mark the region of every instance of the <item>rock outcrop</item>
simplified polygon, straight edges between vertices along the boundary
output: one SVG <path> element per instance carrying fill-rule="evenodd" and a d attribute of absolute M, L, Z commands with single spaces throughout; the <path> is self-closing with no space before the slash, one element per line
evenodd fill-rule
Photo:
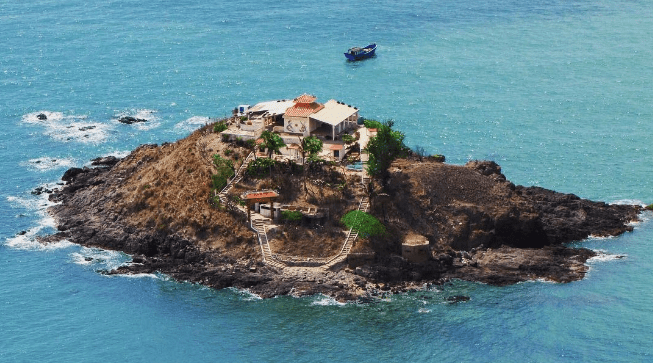
<path fill-rule="evenodd" d="M 131 116 L 123 116 L 119 118 L 118 117 L 118 122 L 126 124 L 140 123 L 147 122 L 147 120 L 145 119 L 138 118 Z"/>

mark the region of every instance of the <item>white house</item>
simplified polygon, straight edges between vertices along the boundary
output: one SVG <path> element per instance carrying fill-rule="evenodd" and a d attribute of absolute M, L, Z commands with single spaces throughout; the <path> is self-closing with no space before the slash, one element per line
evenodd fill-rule
<path fill-rule="evenodd" d="M 322 104 L 315 102 L 317 98 L 311 95 L 304 94 L 293 100 L 296 103 L 291 107 L 287 109 L 283 117 L 284 121 L 283 131 L 287 133 L 296 134 L 300 134 L 304 136 L 308 136 L 316 134 L 331 140 L 335 140 L 337 135 L 349 128 L 355 127 L 359 116 L 358 109 L 335 100 L 330 100 L 326 103 Z"/>

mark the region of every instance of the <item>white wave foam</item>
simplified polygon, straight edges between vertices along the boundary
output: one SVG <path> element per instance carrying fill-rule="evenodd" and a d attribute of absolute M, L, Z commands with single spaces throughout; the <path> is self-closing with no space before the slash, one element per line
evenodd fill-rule
<path fill-rule="evenodd" d="M 38 251 L 49 251 L 68 248 L 75 245 L 73 243 L 67 240 L 63 240 L 51 243 L 40 243 L 36 238 L 40 228 L 36 227 L 36 228 L 31 229 L 22 235 L 17 235 L 14 237 L 6 238 L 5 246 L 19 250 Z"/>
<path fill-rule="evenodd" d="M 42 111 L 37 111 L 39 112 L 34 112 L 26 114 L 22 116 L 22 121 L 25 123 L 39 124 L 44 123 L 60 121 L 64 118 L 64 114 L 62 112 Z M 46 120 L 39 119 L 39 115 L 46 115 Z"/>
<path fill-rule="evenodd" d="M 76 161 L 74 159 L 66 158 L 41 157 L 36 159 L 31 159 L 27 162 L 20 163 L 22 166 L 26 166 L 30 169 L 40 171 L 47 171 L 56 169 L 61 168 L 68 168 L 72 167 L 76 165 Z"/>
<path fill-rule="evenodd" d="M 429 313 L 432 311 L 429 309 L 423 308 L 419 308 L 421 309 L 418 309 L 418 313 Z"/>
<path fill-rule="evenodd" d="M 158 127 L 161 125 L 159 117 L 156 116 L 157 111 L 148 109 L 132 109 L 130 110 L 117 111 L 116 118 L 115 117 L 116 123 L 119 118 L 124 117 L 133 117 L 142 120 L 146 120 L 146 122 L 136 122 L 129 125 L 134 128 L 141 131 L 145 131 L 153 129 Z"/>
<path fill-rule="evenodd" d="M 331 297 L 322 295 L 316 300 L 312 302 L 312 305 L 323 306 L 344 306 L 347 304 L 345 303 L 339 302 L 333 298 Z"/>
<path fill-rule="evenodd" d="M 56 224 L 54 218 L 47 213 L 47 208 L 57 204 L 48 200 L 48 194 L 44 193 L 37 197 L 22 197 L 8 196 L 7 200 L 12 207 L 23 208 L 30 210 L 35 211 L 37 215 L 41 217 L 36 226 L 26 231 L 22 234 L 17 235 L 13 237 L 6 238 L 5 245 L 12 248 L 27 250 L 50 250 L 66 248 L 74 244 L 65 240 L 53 243 L 41 243 L 36 238 L 44 233 L 41 232 L 46 229 L 50 229 L 54 231 Z M 57 186 L 53 184 L 43 184 L 44 187 L 51 189 Z"/>
<path fill-rule="evenodd" d="M 615 205 L 635 205 L 646 206 L 646 205 L 643 201 L 635 199 L 620 199 L 622 200 L 617 200 L 610 203 L 608 204 Z"/>
<path fill-rule="evenodd" d="M 156 274 L 150 273 L 139 273 L 137 274 L 120 274 L 114 275 L 112 276 L 117 276 L 129 278 L 145 278 L 160 279 L 160 276 Z"/>
<path fill-rule="evenodd" d="M 45 134 L 58 141 L 64 142 L 75 141 L 83 143 L 94 143 L 96 144 L 104 142 L 108 136 L 108 132 L 112 129 L 110 125 L 99 123 L 71 121 L 72 122 L 53 123 L 49 124 L 46 130 Z"/>
<path fill-rule="evenodd" d="M 71 254 L 72 262 L 81 265 L 87 265 L 92 267 L 97 270 L 113 270 L 130 262 L 131 258 L 127 255 L 121 252 L 101 249 L 97 248 L 82 247 L 79 251 Z"/>
<path fill-rule="evenodd" d="M 129 150 L 114 150 L 116 151 L 112 151 L 105 155 L 103 156 L 114 156 L 117 158 L 123 158 L 129 155 L 132 152 Z"/>
<path fill-rule="evenodd" d="M 241 289 L 234 287 L 230 287 L 227 289 L 231 290 L 237 294 L 241 296 L 244 301 L 249 301 L 262 300 L 262 297 L 254 293 L 253 293 L 249 290 L 245 289 Z"/>
<path fill-rule="evenodd" d="M 54 226 L 54 220 L 47 215 L 46 210 L 48 207 L 58 204 L 50 201 L 48 193 L 44 193 L 36 197 L 25 197 L 9 196 L 6 198 L 9 203 L 12 207 L 21 207 L 29 210 L 36 211 L 41 215 L 47 219 L 52 221 L 50 225 Z M 54 183 L 45 183 L 38 186 L 47 189 L 54 189 L 60 187 Z"/>
<path fill-rule="evenodd" d="M 587 260 L 587 264 L 590 264 L 610 261 L 619 260 L 623 259 L 627 257 L 627 255 L 614 254 L 610 254 L 605 251 L 601 250 L 596 250 L 594 252 L 598 253 L 597 254 L 597 255 Z"/>
<path fill-rule="evenodd" d="M 45 128 L 44 134 L 55 140 L 63 142 L 74 141 L 84 143 L 100 143 L 106 140 L 108 133 L 111 129 L 110 125 L 102 123 L 84 121 L 88 117 L 85 115 L 69 115 L 67 116 L 60 112 L 41 111 L 27 114 L 22 117 L 22 122 L 30 124 L 37 124 Z M 42 114 L 46 116 L 46 120 L 41 120 L 37 117 Z"/>
<path fill-rule="evenodd" d="M 200 116 L 194 116 L 177 124 L 173 127 L 176 129 L 187 131 L 193 131 L 206 124 L 210 122 L 210 120 L 208 117 Z"/>

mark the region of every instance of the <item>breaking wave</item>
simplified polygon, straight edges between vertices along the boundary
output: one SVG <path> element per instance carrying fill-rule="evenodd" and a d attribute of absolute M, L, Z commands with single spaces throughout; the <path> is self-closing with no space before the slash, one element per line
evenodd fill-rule
<path fill-rule="evenodd" d="M 91 267 L 95 270 L 113 270 L 130 262 L 131 262 L 131 257 L 123 252 L 114 251 L 97 248 L 91 248 L 82 246 L 80 250 L 71 254 L 72 261 L 77 264 Z"/>
<path fill-rule="evenodd" d="M 208 117 L 200 116 L 194 116 L 187 119 L 175 125 L 175 129 L 180 130 L 191 132 L 206 124 L 207 124 L 211 121 Z"/>
<path fill-rule="evenodd" d="M 68 142 L 73 141 L 83 143 L 89 143 L 98 144 L 106 141 L 109 133 L 112 129 L 110 125 L 99 122 L 86 121 L 87 116 L 83 115 L 69 115 L 67 116 L 60 112 L 39 111 L 24 115 L 22 118 L 23 123 L 30 124 L 40 125 L 44 127 L 44 134 L 57 141 L 64 142 Z"/>
<path fill-rule="evenodd" d="M 141 120 L 145 120 L 145 122 L 136 122 L 128 125 L 138 130 L 145 131 L 155 129 L 161 125 L 160 118 L 156 115 L 157 111 L 148 109 L 132 109 L 130 110 L 125 110 L 116 112 L 115 120 L 117 123 L 119 119 L 123 117 L 132 117 Z"/>
<path fill-rule="evenodd" d="M 26 162 L 21 163 L 21 165 L 25 166 L 32 170 L 41 171 L 47 171 L 62 168 L 68 168 L 72 167 L 76 165 L 76 161 L 74 159 L 66 158 L 41 157 L 36 159 L 31 159 Z"/>

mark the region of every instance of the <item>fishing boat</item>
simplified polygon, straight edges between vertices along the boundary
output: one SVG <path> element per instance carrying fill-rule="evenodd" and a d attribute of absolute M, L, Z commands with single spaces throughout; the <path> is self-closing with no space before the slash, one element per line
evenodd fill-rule
<path fill-rule="evenodd" d="M 369 58 L 375 55 L 376 47 L 374 43 L 362 48 L 360 47 L 352 47 L 344 54 L 349 61 L 355 61 L 364 59 Z"/>

